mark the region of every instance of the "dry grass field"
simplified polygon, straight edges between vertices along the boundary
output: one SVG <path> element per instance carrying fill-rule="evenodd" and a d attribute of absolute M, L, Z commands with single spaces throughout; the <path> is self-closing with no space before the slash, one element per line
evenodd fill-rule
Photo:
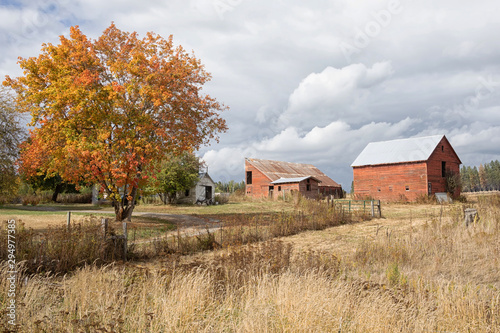
<path fill-rule="evenodd" d="M 49 274 L 18 275 L 17 320 L 20 332 L 500 332 L 500 197 L 489 195 L 464 204 L 439 205 L 435 204 L 383 205 L 383 219 L 360 220 L 320 230 L 308 231 L 276 239 L 241 245 L 226 246 L 221 249 L 188 255 L 171 254 L 140 261 L 119 262 L 105 266 L 88 265 L 64 276 Z M 478 210 L 480 219 L 467 228 L 463 222 L 463 209 L 471 206 Z M 7 290 L 7 268 L 4 264 L 1 274 L 0 289 Z M 5 313 L 6 299 L 1 293 L 0 308 Z M 5 329 L 9 327 L 3 314 L 0 328 Z"/>

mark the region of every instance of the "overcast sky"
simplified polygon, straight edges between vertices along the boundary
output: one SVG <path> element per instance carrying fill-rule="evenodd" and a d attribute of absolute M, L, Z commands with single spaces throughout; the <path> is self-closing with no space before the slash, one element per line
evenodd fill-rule
<path fill-rule="evenodd" d="M 69 26 L 78 25 L 87 36 L 97 39 L 113 20 L 119 29 L 143 34 L 152 31 L 166 37 L 172 34 L 176 44 L 193 51 L 214 77 L 204 91 L 231 108 L 223 114 L 229 128 L 220 141 L 200 150 L 199 154 L 209 166 L 209 172 L 215 181 L 244 180 L 244 157 L 251 157 L 314 164 L 349 191 L 352 178 L 350 165 L 369 142 L 439 134 L 446 135 L 465 165 L 476 165 L 500 158 L 500 18 L 500 0 L 342 1 L 314 0 L 263 1 L 259 0 L 125 0 L 59 0 L 25 1 L 0 0 L 0 77 L 21 75 L 16 57 L 38 56 L 43 42 L 58 43 L 58 35 L 69 35 Z"/>

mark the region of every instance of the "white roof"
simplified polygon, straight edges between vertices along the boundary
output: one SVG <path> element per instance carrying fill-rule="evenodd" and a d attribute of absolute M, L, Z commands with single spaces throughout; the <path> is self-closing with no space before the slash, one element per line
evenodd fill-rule
<path fill-rule="evenodd" d="M 307 179 L 314 179 L 319 182 L 320 182 L 319 180 L 314 177 L 310 176 L 306 176 L 304 177 L 286 178 L 281 178 L 270 183 L 272 184 L 276 184 L 291 183 L 295 183 L 300 182 Z"/>
<path fill-rule="evenodd" d="M 444 136 L 445 135 L 437 135 L 433 136 L 385 141 L 369 143 L 351 165 L 351 167 L 371 165 L 386 164 L 422 161 L 428 160 L 430 156 Z"/>

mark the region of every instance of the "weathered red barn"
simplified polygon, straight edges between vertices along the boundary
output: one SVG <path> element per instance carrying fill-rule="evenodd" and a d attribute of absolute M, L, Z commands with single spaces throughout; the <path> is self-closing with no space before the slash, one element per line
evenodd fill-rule
<path fill-rule="evenodd" d="M 446 177 L 451 173 L 458 175 L 461 162 L 452 146 L 444 135 L 438 135 L 424 137 L 369 143 L 352 164 L 354 181 L 354 193 L 361 197 L 370 197 L 385 201 L 394 201 L 405 199 L 413 201 L 420 196 L 446 192 Z M 454 195 L 459 196 L 460 188 L 456 188 Z"/>
<path fill-rule="evenodd" d="M 254 197 L 271 197 L 276 198 L 292 191 L 296 191 L 307 197 L 316 197 L 320 194 L 327 195 L 333 195 L 337 197 L 342 197 L 343 192 L 341 186 L 326 175 L 313 165 L 248 158 L 245 158 L 246 186 L 246 195 Z"/>

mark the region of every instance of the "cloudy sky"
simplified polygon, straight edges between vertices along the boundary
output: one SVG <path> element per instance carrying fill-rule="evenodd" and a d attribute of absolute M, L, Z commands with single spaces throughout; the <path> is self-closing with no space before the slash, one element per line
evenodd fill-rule
<path fill-rule="evenodd" d="M 500 42 L 498 38 L 500 2 L 496 0 L 419 0 L 348 1 L 344 0 L 277 1 L 245 0 L 39 0 L 0 0 L 0 77 L 21 75 L 16 57 L 38 56 L 43 42 L 58 43 L 58 35 L 68 35 L 70 26 L 77 24 L 88 37 L 97 38 L 112 21 L 122 30 L 144 33 L 152 31 L 166 37 L 172 34 L 175 43 L 194 51 L 214 77 L 204 91 L 230 107 L 223 115 L 230 127 L 218 143 L 201 149 L 198 154 L 207 162 L 211 176 L 217 181 L 244 180 L 244 156 L 314 164 L 349 191 L 352 178 L 351 164 L 368 142 L 438 134 L 446 134 L 465 165 L 476 165 L 500 158 Z"/>

